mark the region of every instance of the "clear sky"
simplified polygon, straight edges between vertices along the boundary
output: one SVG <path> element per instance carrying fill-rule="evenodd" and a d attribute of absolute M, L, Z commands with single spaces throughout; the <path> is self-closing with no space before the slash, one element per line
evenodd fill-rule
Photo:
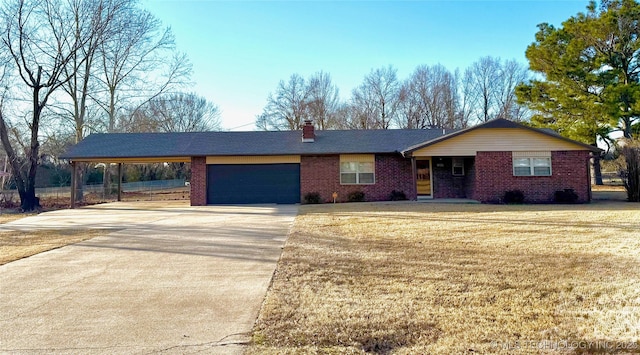
<path fill-rule="evenodd" d="M 295 72 L 306 78 L 320 70 L 330 73 L 343 99 L 347 99 L 352 91 L 372 69 L 392 65 L 398 69 L 398 76 L 402 81 L 419 65 L 442 64 L 453 71 L 458 67 L 462 70 L 481 57 L 490 56 L 517 60 L 526 65 L 525 49 L 533 40 L 539 23 L 546 22 L 558 25 L 571 16 L 586 10 L 588 0 L 434 1 L 235 1 L 191 0 L 144 0 L 142 4 L 173 30 L 179 50 L 187 53 L 193 65 L 193 91 L 218 105 L 222 111 L 222 124 L 225 129 L 252 130 L 255 116 L 261 113 L 269 93 L 274 91 L 279 81 L 288 79 Z"/>

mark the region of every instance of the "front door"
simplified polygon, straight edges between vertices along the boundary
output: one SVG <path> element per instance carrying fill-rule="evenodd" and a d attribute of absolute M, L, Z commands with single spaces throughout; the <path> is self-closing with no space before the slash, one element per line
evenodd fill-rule
<path fill-rule="evenodd" d="M 432 192 L 431 185 L 431 165 L 429 159 L 423 159 L 419 160 L 416 160 L 417 186 L 417 194 L 421 196 L 431 196 Z"/>

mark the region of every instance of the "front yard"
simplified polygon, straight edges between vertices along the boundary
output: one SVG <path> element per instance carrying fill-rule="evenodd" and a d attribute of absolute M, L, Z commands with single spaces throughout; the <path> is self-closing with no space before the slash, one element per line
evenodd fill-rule
<path fill-rule="evenodd" d="M 61 230 L 14 231 L 0 231 L 0 265 L 31 256 L 46 251 L 54 249 L 96 237 L 105 233 L 101 230 L 85 230 L 63 229 Z M 6 223 L 17 220 L 30 215 L 14 213 L 15 214 L 0 214 L 0 224 Z"/>
<path fill-rule="evenodd" d="M 301 207 L 256 324 L 249 353 L 358 353 L 362 352 L 393 353 L 543 353 L 558 350 L 570 352 L 640 352 L 640 205 L 623 202 L 598 202 L 588 205 L 461 205 L 418 203 L 358 203 Z"/>

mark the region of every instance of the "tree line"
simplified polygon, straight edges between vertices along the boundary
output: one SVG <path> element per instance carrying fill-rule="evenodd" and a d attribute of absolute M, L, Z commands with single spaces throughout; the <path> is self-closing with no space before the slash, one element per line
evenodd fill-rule
<path fill-rule="evenodd" d="M 331 74 L 321 71 L 305 78 L 298 74 L 292 74 L 287 81 L 281 79 L 274 92 L 269 94 L 263 112 L 256 117 L 256 127 L 265 130 L 299 130 L 305 120 L 312 120 L 319 129 L 379 129 L 400 128 L 415 129 L 438 128 L 460 128 L 497 118 L 502 118 L 520 121 L 529 119 L 529 110 L 517 102 L 515 91 L 517 85 L 530 79 L 530 74 L 526 67 L 515 60 L 506 60 L 488 56 L 479 59 L 462 72 L 457 69 L 452 72 L 443 65 L 419 65 L 404 81 L 397 77 L 397 69 L 391 66 L 372 69 L 363 79 L 362 83 L 352 90 L 350 97 L 346 100 L 341 99 L 338 87 L 332 82 Z"/>
<path fill-rule="evenodd" d="M 5 0 L 0 6 L 0 137 L 20 197 L 22 210 L 33 210 L 38 202 L 35 196 L 35 179 L 38 165 L 44 160 L 55 160 L 58 153 L 69 143 L 77 143 L 91 132 L 173 131 L 218 129 L 220 112 L 217 107 L 195 94 L 182 91 L 190 81 L 191 66 L 186 55 L 177 50 L 172 32 L 136 0 Z"/>

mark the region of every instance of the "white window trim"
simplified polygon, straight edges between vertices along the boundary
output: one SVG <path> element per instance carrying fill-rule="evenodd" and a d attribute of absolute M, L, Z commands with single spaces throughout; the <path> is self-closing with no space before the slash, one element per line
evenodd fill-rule
<path fill-rule="evenodd" d="M 512 170 L 513 176 L 518 177 L 545 177 L 553 175 L 552 166 L 552 161 L 550 156 L 519 156 L 521 155 L 516 156 L 514 155 L 512 159 Z M 534 159 L 547 159 L 549 163 L 549 174 L 541 175 L 535 173 Z M 515 161 L 517 159 L 528 159 L 529 161 L 528 168 L 529 166 L 529 175 L 520 175 L 516 174 L 516 170 Z"/>
<path fill-rule="evenodd" d="M 452 158 L 452 175 L 455 176 L 465 176 L 464 158 Z M 462 169 L 462 173 L 460 174 L 456 174 L 455 171 L 455 167 L 461 167 Z M 456 162 L 458 163 L 460 164 L 456 164 Z"/>
<path fill-rule="evenodd" d="M 339 180 L 341 185 L 373 185 L 376 183 L 375 164 L 375 154 L 340 154 L 340 159 L 339 172 L 340 170 Z M 343 177 L 342 164 L 347 163 L 356 164 L 357 167 L 355 172 L 345 172 L 343 173 L 348 174 L 353 174 L 355 173 L 356 177 L 355 183 L 349 182 L 343 182 L 342 175 Z M 359 169 L 358 163 L 368 163 L 372 164 L 372 172 L 360 172 Z M 368 182 L 360 183 L 360 173 L 373 174 L 373 182 Z"/>
<path fill-rule="evenodd" d="M 376 182 L 375 166 L 375 162 L 355 161 L 340 161 L 340 185 L 374 185 Z M 342 172 L 342 163 L 355 163 L 356 168 L 356 172 Z M 373 167 L 372 172 L 359 172 L 359 163 L 371 163 Z M 356 177 L 356 182 L 354 183 L 342 182 L 342 174 L 352 174 L 355 173 Z M 373 182 L 360 182 L 360 174 L 373 174 Z"/>

